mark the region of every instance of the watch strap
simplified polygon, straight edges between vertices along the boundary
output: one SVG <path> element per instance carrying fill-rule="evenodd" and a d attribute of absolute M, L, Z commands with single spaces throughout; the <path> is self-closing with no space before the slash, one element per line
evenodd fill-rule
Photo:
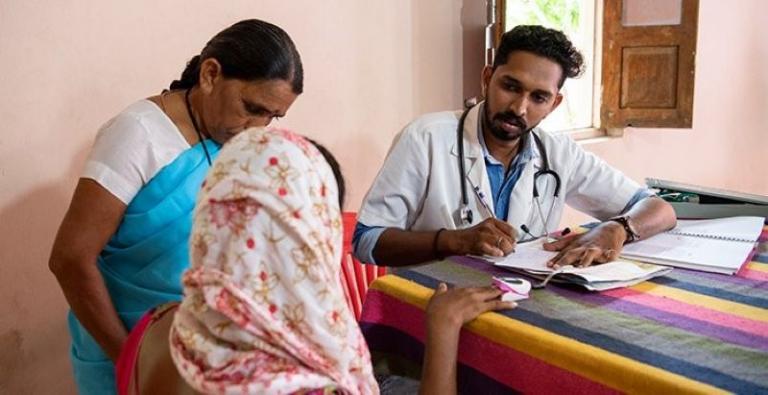
<path fill-rule="evenodd" d="M 626 234 L 626 238 L 624 244 L 630 243 L 639 239 L 639 235 L 633 229 L 629 222 L 630 218 L 627 214 L 623 216 L 619 216 L 611 218 L 607 221 L 612 221 L 621 224 L 624 229 Z"/>

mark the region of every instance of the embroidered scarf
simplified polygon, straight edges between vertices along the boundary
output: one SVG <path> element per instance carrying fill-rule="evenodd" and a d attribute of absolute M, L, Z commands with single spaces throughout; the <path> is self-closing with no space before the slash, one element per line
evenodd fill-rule
<path fill-rule="evenodd" d="M 379 393 L 371 368 L 369 352 L 356 322 L 346 303 L 340 281 L 342 226 L 336 186 L 332 171 L 319 152 L 303 138 L 287 131 L 272 129 L 251 129 L 240 134 L 225 145 L 208 176 L 198 199 L 191 238 L 191 267 L 183 276 L 184 299 L 175 317 L 170 336 L 172 357 L 181 374 L 196 390 L 206 393 L 289 393 L 330 387 L 341 393 Z"/>

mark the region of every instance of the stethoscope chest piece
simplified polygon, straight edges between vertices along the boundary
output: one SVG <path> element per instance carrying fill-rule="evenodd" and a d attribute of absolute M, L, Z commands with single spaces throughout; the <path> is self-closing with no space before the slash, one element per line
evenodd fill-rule
<path fill-rule="evenodd" d="M 472 225 L 474 217 L 473 212 L 473 210 L 466 205 L 462 205 L 459 211 L 460 223 L 463 225 Z"/>

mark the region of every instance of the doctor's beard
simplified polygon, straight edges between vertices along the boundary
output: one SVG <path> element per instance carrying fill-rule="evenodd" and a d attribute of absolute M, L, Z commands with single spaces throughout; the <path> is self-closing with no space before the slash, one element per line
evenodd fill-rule
<path fill-rule="evenodd" d="M 528 128 L 525 120 L 514 113 L 510 111 L 500 112 L 490 116 L 488 107 L 486 105 L 485 110 L 485 119 L 491 121 L 486 121 L 486 125 L 493 136 L 502 141 L 514 141 L 530 131 L 533 128 Z M 504 123 L 510 124 L 517 127 L 517 131 L 510 132 L 503 127 Z"/>

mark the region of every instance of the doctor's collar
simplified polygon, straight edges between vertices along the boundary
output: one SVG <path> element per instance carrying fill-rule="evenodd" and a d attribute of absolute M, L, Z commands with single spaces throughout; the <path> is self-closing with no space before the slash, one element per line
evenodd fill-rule
<path fill-rule="evenodd" d="M 540 154 L 534 142 L 534 140 L 530 134 L 533 133 L 533 129 L 523 135 L 520 139 L 523 139 L 521 149 L 515 158 L 515 162 L 520 163 L 526 163 L 533 159 L 539 158 Z M 484 108 L 480 107 L 480 111 L 477 134 L 479 143 L 481 147 L 483 156 L 488 163 L 501 165 L 502 163 L 495 158 L 489 153 L 485 140 L 483 131 L 484 125 Z"/>

